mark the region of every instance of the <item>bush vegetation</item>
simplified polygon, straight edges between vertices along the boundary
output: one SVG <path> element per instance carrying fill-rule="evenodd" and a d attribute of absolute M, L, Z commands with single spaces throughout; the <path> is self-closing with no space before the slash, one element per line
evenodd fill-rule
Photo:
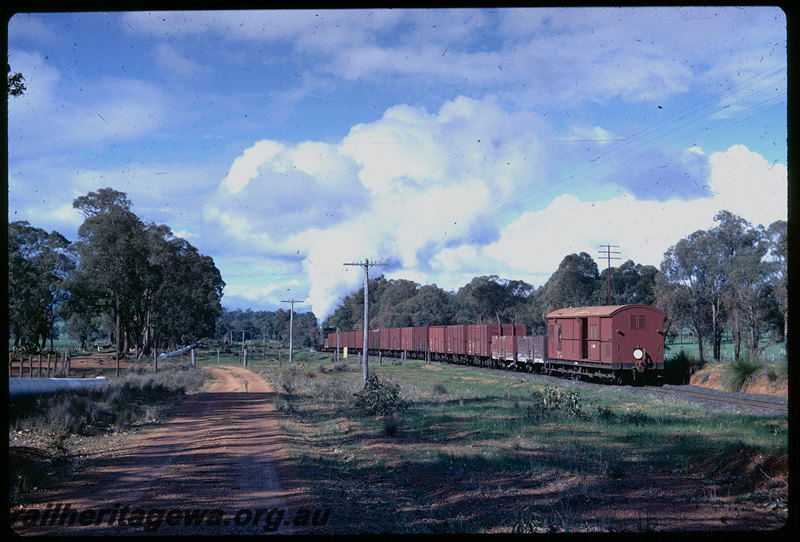
<path fill-rule="evenodd" d="M 726 369 L 726 374 L 728 386 L 732 391 L 739 391 L 765 367 L 763 362 L 759 360 L 751 360 L 748 358 L 744 357 L 727 364 Z"/>
<path fill-rule="evenodd" d="M 134 370 L 119 378 L 112 378 L 107 385 L 96 388 L 40 396 L 11 410 L 10 422 L 15 426 L 31 426 L 47 431 L 89 435 L 108 430 L 117 430 L 144 423 L 158 421 L 161 414 L 161 407 L 177 397 L 201 387 L 206 377 L 202 370 L 172 366 L 158 373 L 145 373 Z"/>
<path fill-rule="evenodd" d="M 363 415 L 379 415 L 388 416 L 394 414 L 402 414 L 411 406 L 411 402 L 401 397 L 399 385 L 389 380 L 381 380 L 377 375 L 373 373 L 368 378 L 364 388 L 355 394 L 356 399 L 355 406 Z"/>

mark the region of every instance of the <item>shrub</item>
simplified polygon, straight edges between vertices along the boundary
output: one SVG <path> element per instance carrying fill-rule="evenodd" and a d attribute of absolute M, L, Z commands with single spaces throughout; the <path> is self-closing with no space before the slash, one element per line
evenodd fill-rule
<path fill-rule="evenodd" d="M 355 407 L 365 415 L 389 415 L 393 413 L 401 413 L 407 410 L 410 406 L 410 401 L 401 398 L 399 385 L 388 380 L 381 380 L 374 374 L 369 376 L 363 389 L 354 394 L 356 398 Z"/>
<path fill-rule="evenodd" d="M 763 363 L 757 360 L 755 361 L 746 358 L 742 358 L 729 364 L 726 370 L 729 388 L 733 391 L 738 391 L 763 368 Z"/>
<path fill-rule="evenodd" d="M 447 393 L 444 385 L 440 383 L 436 383 L 433 388 L 433 392 L 438 395 L 443 395 Z"/>
<path fill-rule="evenodd" d="M 536 421 L 547 415 L 558 414 L 569 417 L 578 418 L 587 418 L 588 416 L 583 410 L 577 393 L 569 390 L 563 391 L 550 386 L 546 386 L 543 391 L 536 390 L 532 393 L 530 402 L 526 407 L 525 418 L 529 420 Z"/>
<path fill-rule="evenodd" d="M 702 367 L 702 364 L 681 350 L 678 354 L 670 359 L 665 359 L 664 376 L 665 382 L 673 384 L 687 384 L 692 373 L 693 373 Z"/>

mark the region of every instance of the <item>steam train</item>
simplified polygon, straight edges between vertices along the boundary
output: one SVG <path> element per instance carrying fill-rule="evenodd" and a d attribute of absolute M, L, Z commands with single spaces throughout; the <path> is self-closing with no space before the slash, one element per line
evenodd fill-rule
<path fill-rule="evenodd" d="M 525 324 L 474 324 L 410 327 L 369 330 L 367 341 L 369 355 L 382 355 L 494 367 L 555 375 L 604 379 L 621 385 L 655 381 L 662 377 L 664 368 L 665 313 L 649 305 L 630 304 L 626 305 L 594 306 L 558 309 L 546 315 L 546 335 L 528 335 Z M 364 347 L 364 331 L 339 331 L 325 328 L 319 348 L 324 351 L 361 354 Z"/>

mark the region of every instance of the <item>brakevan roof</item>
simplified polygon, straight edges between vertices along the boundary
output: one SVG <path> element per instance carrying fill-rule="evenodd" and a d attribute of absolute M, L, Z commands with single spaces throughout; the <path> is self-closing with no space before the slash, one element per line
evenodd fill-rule
<path fill-rule="evenodd" d="M 644 308 L 661 312 L 659 309 L 648 305 L 637 304 L 629 305 L 590 306 L 582 307 L 573 307 L 558 309 L 547 314 L 546 318 L 565 318 L 576 317 L 599 316 L 611 316 L 622 309 L 631 308 Z"/>

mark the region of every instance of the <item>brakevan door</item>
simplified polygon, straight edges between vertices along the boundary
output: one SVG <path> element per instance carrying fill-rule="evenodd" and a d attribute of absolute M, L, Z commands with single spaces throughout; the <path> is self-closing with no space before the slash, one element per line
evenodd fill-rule
<path fill-rule="evenodd" d="M 589 355 L 588 353 L 589 349 L 588 340 L 588 318 L 579 318 L 578 321 L 579 331 L 578 335 L 580 338 L 580 359 L 588 359 Z"/>

